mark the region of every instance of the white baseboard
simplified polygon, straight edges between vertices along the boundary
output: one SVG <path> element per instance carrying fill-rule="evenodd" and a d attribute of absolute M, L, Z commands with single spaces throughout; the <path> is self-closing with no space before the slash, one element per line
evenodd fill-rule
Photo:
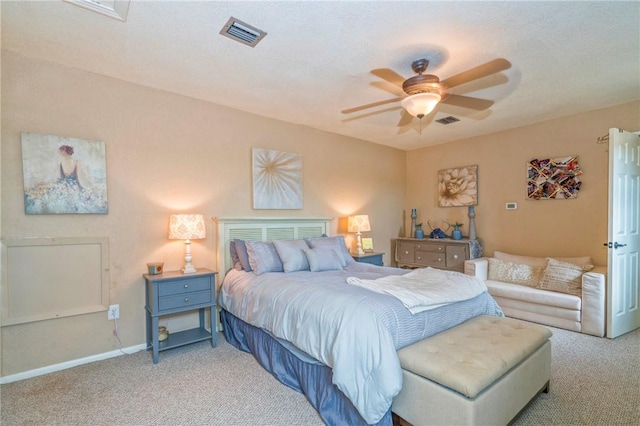
<path fill-rule="evenodd" d="M 146 350 L 146 343 L 116 350 L 83 358 L 65 362 L 44 367 L 12 375 L 6 376 L 0 378 L 0 385 L 31 378 L 54 372 L 63 370 L 81 365 L 103 360 L 123 355 L 132 354 L 141 350 Z"/>

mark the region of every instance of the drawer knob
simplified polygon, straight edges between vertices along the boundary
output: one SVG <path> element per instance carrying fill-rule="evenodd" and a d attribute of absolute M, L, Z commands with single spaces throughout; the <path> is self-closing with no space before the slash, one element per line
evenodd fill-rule
<path fill-rule="evenodd" d="M 187 289 L 188 288 L 188 284 L 184 284 L 184 288 Z"/>
<path fill-rule="evenodd" d="M 442 258 L 438 258 L 438 262 L 442 262 Z"/>
<path fill-rule="evenodd" d="M 442 251 L 443 248 L 442 247 L 438 247 L 438 250 L 441 251 Z"/>
<path fill-rule="evenodd" d="M 421 256 L 418 256 L 417 259 L 420 260 L 422 259 Z"/>
<path fill-rule="evenodd" d="M 458 259 L 458 255 L 454 255 L 453 258 L 457 260 Z"/>
<path fill-rule="evenodd" d="M 185 302 L 189 302 L 189 298 L 185 298 L 184 300 Z"/>
<path fill-rule="evenodd" d="M 407 250 L 406 249 L 405 254 L 409 254 L 409 251 Z"/>

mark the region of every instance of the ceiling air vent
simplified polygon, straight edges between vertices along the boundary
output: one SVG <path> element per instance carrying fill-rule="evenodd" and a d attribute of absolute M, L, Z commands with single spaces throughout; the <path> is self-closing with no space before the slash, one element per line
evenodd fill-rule
<path fill-rule="evenodd" d="M 457 118 L 452 116 L 448 116 L 441 119 L 435 120 L 437 122 L 441 124 L 447 125 L 456 122 L 460 121 L 461 120 Z"/>
<path fill-rule="evenodd" d="M 259 43 L 267 34 L 267 33 L 252 26 L 235 18 L 231 17 L 223 27 L 220 32 L 220 34 L 234 40 L 249 46 L 253 47 Z"/>

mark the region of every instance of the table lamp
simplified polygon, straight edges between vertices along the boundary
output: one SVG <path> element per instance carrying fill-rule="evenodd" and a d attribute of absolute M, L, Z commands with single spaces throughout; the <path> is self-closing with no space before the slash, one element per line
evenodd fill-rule
<path fill-rule="evenodd" d="M 370 223 L 368 215 L 355 215 L 353 216 L 349 216 L 348 221 L 348 232 L 356 232 L 357 242 L 357 254 L 360 255 L 366 254 L 362 248 L 361 232 L 367 232 L 371 231 Z"/>
<path fill-rule="evenodd" d="M 185 274 L 195 273 L 196 269 L 191 264 L 192 259 L 190 247 L 191 240 L 196 239 L 202 239 L 206 238 L 206 229 L 203 215 L 199 214 L 175 214 L 177 215 L 170 215 L 169 232 L 168 238 L 185 240 L 185 266 L 180 270 Z"/>

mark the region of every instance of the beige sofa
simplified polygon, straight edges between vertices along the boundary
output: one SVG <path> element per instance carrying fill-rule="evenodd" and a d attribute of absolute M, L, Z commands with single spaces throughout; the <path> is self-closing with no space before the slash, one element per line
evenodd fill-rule
<path fill-rule="evenodd" d="M 521 256 L 499 252 L 495 252 L 492 258 L 485 257 L 466 261 L 464 269 L 466 274 L 478 277 L 485 282 L 490 293 L 501 307 L 506 316 L 601 337 L 605 335 L 606 309 L 606 267 L 593 267 L 590 257 L 553 259 Z"/>

